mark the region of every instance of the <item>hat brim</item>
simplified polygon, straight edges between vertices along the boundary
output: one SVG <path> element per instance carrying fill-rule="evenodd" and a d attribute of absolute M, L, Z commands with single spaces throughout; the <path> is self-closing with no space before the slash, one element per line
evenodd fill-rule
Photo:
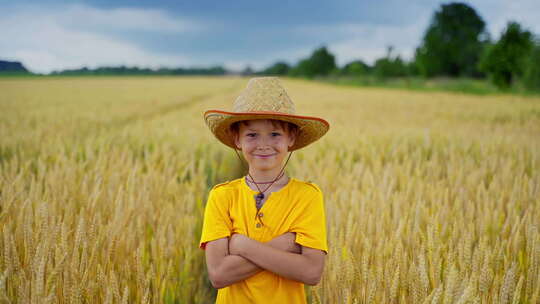
<path fill-rule="evenodd" d="M 216 138 L 226 145 L 237 150 L 230 127 L 235 122 L 246 120 L 267 119 L 273 119 L 285 121 L 292 123 L 298 126 L 298 132 L 293 146 L 289 148 L 290 152 L 304 147 L 321 138 L 329 129 L 329 123 L 324 119 L 316 117 L 295 115 L 276 112 L 264 111 L 242 112 L 230 112 L 219 110 L 209 110 L 204 113 L 205 122 Z"/>

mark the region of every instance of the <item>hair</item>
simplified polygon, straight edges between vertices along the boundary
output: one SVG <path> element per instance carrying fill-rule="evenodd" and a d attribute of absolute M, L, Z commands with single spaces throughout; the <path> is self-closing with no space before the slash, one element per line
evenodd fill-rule
<path fill-rule="evenodd" d="M 293 123 L 281 120 L 273 119 L 268 119 L 272 124 L 275 127 L 280 127 L 284 130 L 289 134 L 297 134 L 299 129 L 297 125 Z M 250 121 L 251 120 L 241 120 L 243 121 L 238 121 L 232 124 L 231 123 L 230 130 L 231 130 L 233 135 L 237 135 L 239 133 L 240 125 L 241 124 L 248 126 Z"/>

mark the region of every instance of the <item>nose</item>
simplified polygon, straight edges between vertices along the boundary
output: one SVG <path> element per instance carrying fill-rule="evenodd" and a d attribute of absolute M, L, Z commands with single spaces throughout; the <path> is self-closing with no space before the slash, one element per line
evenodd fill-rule
<path fill-rule="evenodd" d="M 257 144 L 257 149 L 262 150 L 266 149 L 270 147 L 269 143 L 270 139 L 269 139 L 265 136 L 260 136 L 258 141 Z"/>

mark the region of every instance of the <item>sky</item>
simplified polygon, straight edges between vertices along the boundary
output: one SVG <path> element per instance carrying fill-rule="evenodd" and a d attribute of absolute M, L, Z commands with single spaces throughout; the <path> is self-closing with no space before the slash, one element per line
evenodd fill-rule
<path fill-rule="evenodd" d="M 386 54 L 389 46 L 404 59 L 409 60 L 413 55 L 433 17 L 434 12 L 449 1 L 428 0 L 328 1 L 319 0 L 303 1 L 269 1 L 239 0 L 229 1 L 209 0 L 185 1 L 180 0 L 128 1 L 92 0 L 84 1 L 34 0 L 0 1 L 0 60 L 21 61 L 32 72 L 43 73 L 72 68 L 126 65 L 149 68 L 170 67 L 207 67 L 219 65 L 231 70 L 239 71 L 249 66 L 257 71 L 281 60 L 292 65 L 307 57 L 318 47 L 325 46 L 334 55 L 339 66 L 358 59 L 370 64 Z M 509 21 L 516 21 L 535 34 L 540 35 L 540 0 L 479 0 L 465 2 L 476 10 L 485 23 L 492 39 L 497 39 Z"/>

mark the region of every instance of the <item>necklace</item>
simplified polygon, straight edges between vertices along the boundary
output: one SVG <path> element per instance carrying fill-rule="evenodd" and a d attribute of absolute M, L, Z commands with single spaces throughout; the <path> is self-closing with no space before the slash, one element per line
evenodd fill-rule
<path fill-rule="evenodd" d="M 265 182 L 255 182 L 254 180 L 250 179 L 249 180 L 246 176 L 246 180 L 251 183 L 256 184 L 267 184 L 272 183 L 275 181 Z M 283 172 L 275 179 L 279 180 L 284 174 Z"/>
<path fill-rule="evenodd" d="M 293 151 L 291 151 L 284 166 L 283 166 L 278 175 L 273 181 L 269 182 L 264 182 L 266 185 L 266 183 L 270 183 L 263 192 L 259 187 L 258 184 L 262 184 L 264 183 L 260 183 L 254 182 L 255 185 L 259 191 L 259 193 L 255 195 L 256 207 L 258 211 L 262 206 L 262 201 L 265 197 L 264 192 L 268 190 L 272 185 L 273 183 L 279 179 L 282 175 L 284 169 L 288 162 Z M 254 181 L 253 177 L 249 174 L 249 169 L 245 168 L 245 166 L 241 158 L 236 149 L 234 149 L 237 155 L 245 169 L 247 169 L 247 173 L 251 180 Z"/>

